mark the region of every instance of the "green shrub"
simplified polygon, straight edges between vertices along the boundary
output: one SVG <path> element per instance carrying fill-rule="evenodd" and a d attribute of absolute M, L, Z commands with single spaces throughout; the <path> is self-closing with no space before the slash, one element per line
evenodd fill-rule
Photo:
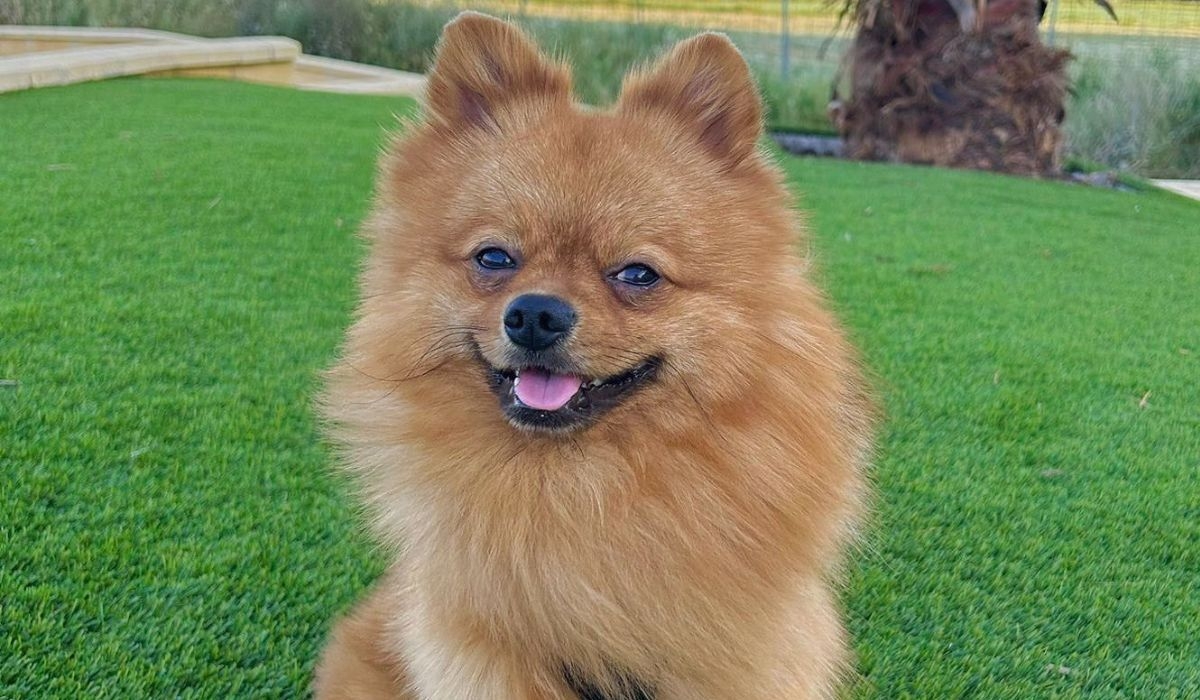
<path fill-rule="evenodd" d="M 1119 55 L 1085 54 L 1078 59 L 1074 68 L 1073 95 L 1067 111 L 1066 131 L 1068 153 L 1074 157 L 1121 170 L 1162 177 L 1200 177 L 1200 77 L 1191 66 L 1193 61 L 1185 52 L 1160 48 L 1144 53 L 1125 52 Z"/>
<path fill-rule="evenodd" d="M 773 69 L 755 67 L 755 72 L 766 107 L 768 121 L 775 129 L 808 133 L 834 134 L 835 130 L 827 115 L 827 106 L 829 102 L 834 69 L 827 64 L 808 64 L 801 66 L 793 66 L 792 73 L 786 81 Z"/>
<path fill-rule="evenodd" d="M 567 60 L 574 68 L 573 81 L 578 97 L 587 103 L 600 105 L 611 103 L 617 97 L 624 74 L 631 68 L 652 60 L 672 44 L 691 33 L 680 28 L 662 24 L 636 24 L 576 21 L 535 18 L 524 22 L 549 53 Z"/>
<path fill-rule="evenodd" d="M 448 5 L 424 7 L 404 2 L 369 4 L 368 36 L 364 37 L 361 61 L 416 72 L 425 72 L 427 68 L 443 26 L 458 12 L 458 8 Z"/>
<path fill-rule="evenodd" d="M 157 29 L 210 37 L 231 36 L 237 33 L 237 17 L 246 0 L 0 0 L 0 24 L 91 26 L 121 26 Z"/>

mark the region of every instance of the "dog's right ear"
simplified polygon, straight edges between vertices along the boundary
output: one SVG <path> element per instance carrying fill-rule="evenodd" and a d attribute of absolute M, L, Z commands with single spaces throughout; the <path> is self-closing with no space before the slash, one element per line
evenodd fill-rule
<path fill-rule="evenodd" d="M 529 123 L 553 106 L 570 102 L 570 76 L 565 68 L 547 60 L 517 27 L 492 17 L 474 12 L 463 12 L 446 26 L 439 42 L 434 65 L 429 77 L 426 93 L 427 116 L 435 125 L 453 130 L 481 128 L 497 132 Z"/>

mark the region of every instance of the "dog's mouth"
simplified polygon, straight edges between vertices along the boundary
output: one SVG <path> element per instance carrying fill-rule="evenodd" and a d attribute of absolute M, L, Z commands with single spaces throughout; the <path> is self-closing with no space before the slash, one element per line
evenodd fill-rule
<path fill-rule="evenodd" d="M 662 363 L 658 357 L 651 357 L 621 373 L 603 378 L 591 378 L 543 366 L 531 365 L 514 369 L 497 368 L 484 361 L 490 386 L 499 399 L 501 408 L 508 420 L 518 428 L 559 432 L 586 426 L 622 402 L 656 377 Z"/>

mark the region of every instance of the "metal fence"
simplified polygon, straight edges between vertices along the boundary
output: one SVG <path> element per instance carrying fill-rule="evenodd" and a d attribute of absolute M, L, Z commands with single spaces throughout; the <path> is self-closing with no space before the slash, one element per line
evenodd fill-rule
<path fill-rule="evenodd" d="M 837 64 L 851 35 L 849 22 L 841 20 L 841 3 L 814 0 L 476 0 L 454 2 L 459 6 L 510 15 L 641 24 L 664 24 L 700 29 L 715 29 L 735 34 L 754 62 L 777 69 L 786 78 L 796 65 Z M 1119 57 L 1124 54 L 1163 51 L 1179 53 L 1200 70 L 1200 0 L 1112 0 L 1119 19 L 1115 22 L 1098 6 L 1089 0 L 1049 0 L 1041 27 L 1047 44 L 1063 46 L 1080 56 Z M 429 5 L 445 5 L 444 0 L 430 0 Z"/>

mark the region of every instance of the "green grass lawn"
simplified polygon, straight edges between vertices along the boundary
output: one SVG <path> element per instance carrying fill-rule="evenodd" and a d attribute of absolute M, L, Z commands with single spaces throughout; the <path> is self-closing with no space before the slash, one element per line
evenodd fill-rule
<path fill-rule="evenodd" d="M 381 566 L 328 462 L 310 407 L 318 372 L 332 357 L 353 302 L 353 275 L 362 250 L 353 235 L 369 202 L 374 161 L 392 113 L 412 104 L 388 99 L 323 95 L 221 82 L 142 79 L 0 95 L 0 697 L 288 697 L 300 695 L 330 619 L 359 593 Z M 846 604 L 863 674 L 856 698 L 1200 698 L 1200 205 L 1162 193 L 1122 193 L 980 174 L 814 160 L 786 160 L 786 167 L 811 214 L 815 258 L 839 308 L 869 360 L 889 414 L 875 476 L 879 492 L 875 523 L 852 576 Z"/>

